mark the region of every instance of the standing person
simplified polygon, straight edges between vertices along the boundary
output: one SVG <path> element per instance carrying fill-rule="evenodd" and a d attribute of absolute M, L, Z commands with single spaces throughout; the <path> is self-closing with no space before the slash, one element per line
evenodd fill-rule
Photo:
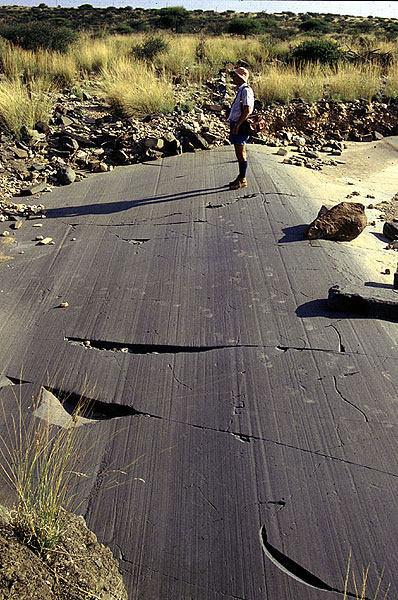
<path fill-rule="evenodd" d="M 252 113 L 254 105 L 254 94 L 252 89 L 247 83 L 249 73 L 247 69 L 243 67 L 238 67 L 232 73 L 232 81 L 236 88 L 237 93 L 229 114 L 230 128 L 230 135 L 229 140 L 234 146 L 235 152 L 239 167 L 239 176 L 229 184 L 230 189 L 237 189 L 247 187 L 246 173 L 248 164 L 247 159 L 246 145 L 250 135 L 239 133 L 239 127 L 247 118 Z"/>

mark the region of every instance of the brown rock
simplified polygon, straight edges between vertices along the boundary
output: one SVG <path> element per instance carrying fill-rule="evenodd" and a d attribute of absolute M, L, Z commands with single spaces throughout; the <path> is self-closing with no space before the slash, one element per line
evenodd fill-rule
<path fill-rule="evenodd" d="M 316 218 L 309 226 L 305 234 L 306 239 L 325 239 L 337 241 L 350 241 L 354 239 L 363 231 L 367 224 L 364 205 L 359 203 L 345 202 L 340 203 Z"/>

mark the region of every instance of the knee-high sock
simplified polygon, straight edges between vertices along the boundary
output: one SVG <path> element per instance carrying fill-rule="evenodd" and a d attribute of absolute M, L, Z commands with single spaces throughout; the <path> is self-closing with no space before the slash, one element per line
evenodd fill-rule
<path fill-rule="evenodd" d="M 248 161 L 247 160 L 245 161 L 239 161 L 239 177 L 242 179 L 246 177 L 246 174 L 248 165 Z"/>

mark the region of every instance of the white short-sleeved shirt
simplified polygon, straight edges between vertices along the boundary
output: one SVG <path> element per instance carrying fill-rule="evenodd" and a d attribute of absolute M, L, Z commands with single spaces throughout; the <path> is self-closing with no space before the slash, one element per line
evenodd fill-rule
<path fill-rule="evenodd" d="M 244 83 L 238 88 L 236 97 L 232 105 L 228 119 L 231 121 L 237 122 L 241 115 L 241 110 L 242 106 L 249 106 L 250 114 L 253 110 L 254 106 L 254 94 L 252 88 L 248 84 Z"/>

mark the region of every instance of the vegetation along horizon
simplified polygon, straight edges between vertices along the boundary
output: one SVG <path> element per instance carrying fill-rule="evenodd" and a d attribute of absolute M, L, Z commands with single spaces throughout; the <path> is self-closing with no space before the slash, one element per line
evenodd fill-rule
<path fill-rule="evenodd" d="M 101 99 L 106 107 L 125 117 L 140 117 L 153 112 L 171 113 L 176 105 L 172 85 L 178 78 L 193 95 L 202 82 L 216 75 L 227 65 L 235 65 L 240 61 L 246 62 L 252 74 L 251 80 L 257 98 L 265 104 L 286 103 L 299 97 L 310 104 L 321 100 L 348 102 L 361 98 L 369 102 L 393 102 L 398 96 L 398 20 L 379 17 L 357 17 L 327 14 L 285 12 L 276 14 L 223 12 L 195 10 L 189 11 L 180 6 L 157 9 L 122 7 L 95 8 L 85 3 L 76 8 L 49 7 L 41 3 L 38 7 L 0 6 L 0 126 L 3 133 L 19 136 L 22 126 L 33 127 L 38 120 L 48 120 L 53 112 L 60 91 L 69 90 L 79 98 L 87 92 Z"/>

